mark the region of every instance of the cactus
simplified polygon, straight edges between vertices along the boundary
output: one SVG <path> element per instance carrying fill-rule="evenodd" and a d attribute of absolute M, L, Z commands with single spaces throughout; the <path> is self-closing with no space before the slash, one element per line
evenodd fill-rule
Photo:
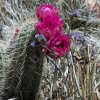
<path fill-rule="evenodd" d="M 84 0 L 40 0 L 42 1 L 36 0 L 37 1 L 31 0 L 2 0 L 0 3 L 0 7 L 1 13 L 0 17 L 1 21 L 0 26 L 0 99 L 6 100 L 12 98 L 18 98 L 22 100 L 43 100 L 47 99 L 66 100 L 96 100 L 100 99 L 100 94 L 99 90 L 100 82 L 100 62 L 99 64 L 100 58 L 100 39 L 99 41 L 100 35 L 100 19 L 95 15 L 96 13 L 91 11 L 86 1 Z M 64 33 L 77 33 L 81 34 L 79 40 L 73 36 L 71 50 L 68 55 L 66 55 L 62 58 L 55 61 L 48 57 L 44 57 L 41 46 L 37 47 L 32 47 L 30 44 L 33 39 L 34 30 L 33 26 L 36 21 L 35 13 L 34 11 L 37 6 L 43 3 L 47 3 L 52 4 L 59 8 L 59 13 L 64 21 Z M 16 36 L 16 28 L 19 28 L 20 32 Z M 81 40 L 83 38 L 85 39 L 85 43 Z"/>

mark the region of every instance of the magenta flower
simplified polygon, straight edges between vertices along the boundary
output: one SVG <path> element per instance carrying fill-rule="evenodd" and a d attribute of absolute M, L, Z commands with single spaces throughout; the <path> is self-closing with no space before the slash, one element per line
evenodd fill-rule
<path fill-rule="evenodd" d="M 50 37 L 54 34 L 58 34 L 58 35 L 62 33 L 63 20 L 62 20 L 58 14 L 58 10 L 53 6 L 49 4 L 42 4 L 44 5 L 40 5 L 36 10 L 36 14 L 39 20 L 35 25 L 34 28 L 35 26 L 35 31 L 40 34 L 44 35 L 44 36 L 46 39 L 48 41 Z"/>
<path fill-rule="evenodd" d="M 56 60 L 57 59 L 63 56 L 68 53 L 71 42 L 70 44 L 70 38 L 66 35 L 53 35 L 49 40 L 47 44 L 46 45 L 45 49 L 43 49 L 43 52 L 47 55 Z"/>
<path fill-rule="evenodd" d="M 42 22 L 37 22 L 34 27 L 36 32 L 43 35 L 46 39 L 47 40 L 50 38 L 51 32 L 50 28 L 47 27 L 49 26 L 47 26 Z"/>
<path fill-rule="evenodd" d="M 35 30 L 37 34 L 38 35 L 35 35 L 36 38 L 40 38 L 40 34 L 43 38 L 42 39 L 46 41 L 44 42 L 47 42 L 46 46 L 43 43 L 42 45 L 46 47 L 43 49 L 43 51 L 44 53 L 49 56 L 55 60 L 63 56 L 68 53 L 69 49 L 71 43 L 70 38 L 68 35 L 64 35 L 63 32 L 63 21 L 58 14 L 58 9 L 57 9 L 53 6 L 49 4 L 42 4 L 44 5 L 40 5 L 36 10 L 36 15 L 39 21 L 34 25 Z M 34 45 L 32 46 L 37 45 L 35 41 L 35 43 L 33 41 L 32 45 Z"/>
<path fill-rule="evenodd" d="M 34 27 L 37 34 L 38 33 L 42 33 L 43 23 L 44 22 L 38 21 L 39 22 L 35 23 Z"/>
<path fill-rule="evenodd" d="M 53 5 L 47 4 L 43 4 L 39 6 L 36 10 L 36 15 L 38 19 L 38 20 L 42 21 L 46 18 L 50 18 L 51 19 L 55 16 L 57 15 L 58 11 Z"/>
<path fill-rule="evenodd" d="M 55 20 L 57 19 L 53 20 L 46 22 L 47 21 L 43 22 L 38 21 L 35 25 L 34 27 L 36 32 L 42 34 L 43 34 L 46 39 L 46 40 L 50 40 L 48 39 L 54 34 L 58 34 L 58 35 L 62 33 L 62 27 L 63 23 L 62 20 Z"/>
<path fill-rule="evenodd" d="M 51 32 L 55 32 L 57 28 L 59 28 L 59 32 L 62 32 L 63 20 L 59 18 L 61 17 L 57 16 L 51 19 L 49 18 L 45 19 L 43 23 L 47 26 L 49 27 L 47 28 L 49 28 L 53 31 Z"/>

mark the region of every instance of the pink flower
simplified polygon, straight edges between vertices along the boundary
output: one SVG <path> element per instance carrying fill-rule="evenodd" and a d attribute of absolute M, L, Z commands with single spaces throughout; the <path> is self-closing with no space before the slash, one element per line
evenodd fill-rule
<path fill-rule="evenodd" d="M 43 22 L 39 21 L 37 23 L 36 22 L 34 26 L 36 33 L 41 33 L 42 31 L 43 26 Z"/>
<path fill-rule="evenodd" d="M 51 36 L 55 34 L 59 34 L 58 35 L 62 33 L 62 30 L 63 22 L 59 15 L 58 14 L 58 10 L 53 6 L 49 4 L 42 4 L 44 5 L 40 5 L 36 10 L 36 14 L 39 20 L 35 25 L 34 28 L 35 26 L 35 30 L 36 32 L 41 34 L 45 36 L 44 37 L 46 38 L 47 42 Z"/>
<path fill-rule="evenodd" d="M 37 22 L 34 27 L 36 32 L 43 35 L 46 39 L 47 40 L 48 40 L 51 34 L 51 30 L 47 27 L 49 26 L 47 26 L 42 22 Z"/>
<path fill-rule="evenodd" d="M 38 21 L 35 25 L 34 27 L 36 32 L 42 34 L 43 34 L 46 39 L 46 40 L 50 40 L 48 39 L 54 34 L 58 34 L 58 35 L 62 33 L 62 21 L 60 20 L 57 21 L 56 19 L 54 20 L 52 20 L 48 22 L 44 21 L 46 22 L 42 22 Z"/>
<path fill-rule="evenodd" d="M 46 48 L 44 49 L 43 50 L 44 53 L 52 58 L 56 60 L 57 59 L 63 56 L 68 53 L 70 45 L 70 38 L 66 35 L 53 35 L 49 40 L 47 44 L 46 43 Z"/>
<path fill-rule="evenodd" d="M 51 19 L 55 16 L 57 15 L 58 11 L 53 5 L 49 4 L 43 4 L 39 6 L 36 10 L 36 15 L 39 20 L 42 21 L 47 17 Z"/>
<path fill-rule="evenodd" d="M 42 4 L 44 5 L 40 5 L 36 10 L 36 15 L 39 21 L 34 25 L 34 26 L 36 33 L 39 33 L 37 34 L 42 35 L 47 42 L 46 46 L 43 50 L 44 53 L 52 58 L 56 60 L 57 59 L 63 56 L 67 53 L 68 53 L 71 42 L 70 44 L 70 37 L 68 35 L 64 35 L 63 32 L 63 28 L 62 30 L 63 25 L 63 21 L 58 14 L 58 10 L 53 6 L 49 4 Z M 34 46 L 34 43 L 33 44 Z"/>
<path fill-rule="evenodd" d="M 57 16 L 51 19 L 49 18 L 46 18 L 43 22 L 45 25 L 49 27 L 52 31 L 53 33 L 56 29 L 57 28 L 59 27 L 59 31 L 63 30 L 62 29 L 63 23 L 62 18 L 61 20 L 59 16 Z"/>

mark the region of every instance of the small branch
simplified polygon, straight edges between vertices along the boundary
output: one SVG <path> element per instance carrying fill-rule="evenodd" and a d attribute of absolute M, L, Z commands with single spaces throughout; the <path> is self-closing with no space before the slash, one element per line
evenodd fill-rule
<path fill-rule="evenodd" d="M 75 67 L 73 63 L 72 55 L 70 51 L 70 56 L 73 69 L 73 73 L 75 78 L 75 80 L 77 87 L 79 95 L 81 99 L 82 100 L 82 92 L 78 83 L 78 81 L 75 71 Z"/>

